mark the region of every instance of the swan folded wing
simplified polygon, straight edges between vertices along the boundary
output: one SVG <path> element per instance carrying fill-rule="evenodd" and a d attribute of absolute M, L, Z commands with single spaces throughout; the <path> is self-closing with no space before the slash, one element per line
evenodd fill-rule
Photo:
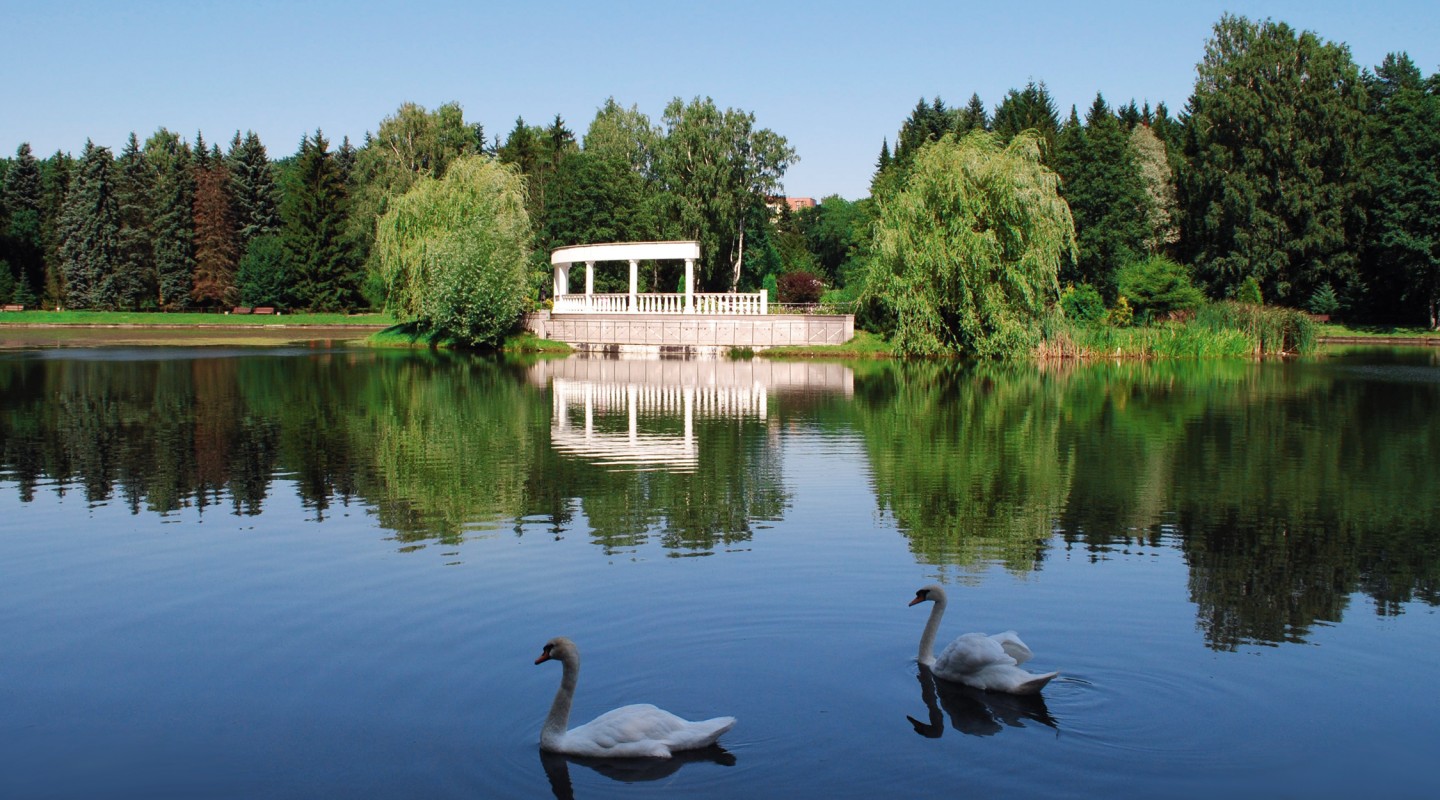
<path fill-rule="evenodd" d="M 1018 661 L 1007 653 L 1001 642 L 983 634 L 971 633 L 960 636 L 953 641 L 944 649 L 936 660 L 933 669 L 936 674 L 945 677 L 974 674 L 986 669 L 999 666 L 1015 667 Z"/>
<path fill-rule="evenodd" d="M 574 755 L 603 757 L 608 756 L 670 758 L 672 751 L 701 748 L 714 743 L 716 739 L 735 724 L 734 717 L 724 717 L 697 722 L 691 722 L 650 704 L 634 704 L 614 709 L 585 724 L 568 731 L 563 738 L 561 750 Z"/>
<path fill-rule="evenodd" d="M 1029 647 L 1025 645 L 1014 629 L 988 637 L 999 643 L 1004 651 L 1013 659 L 1017 665 L 1025 663 L 1033 657 L 1033 653 Z"/>

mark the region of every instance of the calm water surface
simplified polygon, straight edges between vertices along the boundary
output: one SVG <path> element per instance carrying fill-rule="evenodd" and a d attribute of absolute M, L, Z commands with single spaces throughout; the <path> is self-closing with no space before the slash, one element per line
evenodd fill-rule
<path fill-rule="evenodd" d="M 1357 350 L 1305 361 L 1035 368 L 570 360 L 511 365 L 470 358 L 295 346 L 275 348 L 72 348 L 0 350 L 0 798 L 570 797 L 1439 797 L 1440 639 L 1440 366 L 1433 352 Z M 531 664 L 548 637 L 574 638 L 584 659 L 572 725 L 626 702 L 650 702 L 690 717 L 738 716 L 722 751 L 665 763 L 599 764 L 540 758 L 537 734 L 560 677 L 556 664 Z M 943 581 L 952 598 L 941 636 L 1016 628 L 1037 654 L 1031 668 L 1063 672 L 1038 701 L 1022 702 L 928 682 L 913 660 L 928 606 L 906 607 L 917 587 Z"/>

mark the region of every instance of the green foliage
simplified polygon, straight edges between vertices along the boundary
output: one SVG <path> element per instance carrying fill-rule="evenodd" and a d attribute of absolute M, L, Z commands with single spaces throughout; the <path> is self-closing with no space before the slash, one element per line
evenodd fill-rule
<path fill-rule="evenodd" d="M 1194 310 L 1205 302 L 1204 294 L 1192 285 L 1189 269 L 1164 256 L 1153 256 L 1127 265 L 1120 271 L 1118 278 L 1119 291 L 1132 302 L 1135 311 L 1143 321 L 1150 321 L 1176 312 Z"/>
<path fill-rule="evenodd" d="M 1367 252 L 1373 262 L 1372 291 L 1384 313 L 1425 321 L 1432 329 L 1440 329 L 1440 72 L 1425 83 L 1408 56 L 1391 54 L 1367 82 L 1373 96 L 1366 157 L 1370 167 L 1371 218 L 1366 240 Z"/>
<path fill-rule="evenodd" d="M 609 160 L 628 164 L 632 171 L 648 182 L 653 178 L 655 152 L 661 132 L 652 125 L 648 116 L 641 113 L 634 104 L 628 109 L 621 107 L 611 96 L 598 111 L 583 138 L 583 152 Z"/>
<path fill-rule="evenodd" d="M 155 172 L 154 206 L 155 215 L 152 221 L 152 250 L 155 268 L 156 306 L 163 310 L 179 310 L 188 307 L 195 265 L 193 215 L 195 184 L 191 167 L 192 157 L 190 147 L 176 134 L 161 127 L 145 142 L 144 155 Z"/>
<path fill-rule="evenodd" d="M 1228 14 L 1217 23 L 1201 63 L 1189 108 L 1184 149 L 1189 161 L 1183 180 L 1186 256 L 1215 295 L 1227 292 L 1249 275 L 1258 278 L 1267 297 L 1281 303 L 1298 303 L 1323 282 L 1346 286 L 1357 283 L 1357 246 L 1364 219 L 1360 197 L 1359 143 L 1364 127 L 1365 93 L 1348 48 L 1271 21 L 1256 23 Z"/>
<path fill-rule="evenodd" d="M 1107 313 L 1105 318 L 1108 325 L 1118 328 L 1123 328 L 1132 325 L 1134 321 L 1134 313 L 1127 297 L 1122 294 L 1117 297 L 1115 304 Z"/>
<path fill-rule="evenodd" d="M 287 260 L 283 242 L 278 235 L 270 234 L 253 238 L 237 268 L 236 281 L 241 305 L 252 307 L 266 306 L 284 309 L 289 308 L 288 291 Z"/>
<path fill-rule="evenodd" d="M 1059 134 L 1053 164 L 1063 180 L 1061 193 L 1069 205 L 1075 221 L 1078 257 L 1062 270 L 1062 279 L 1090 283 L 1107 296 L 1114 296 L 1116 283 L 1115 273 L 1124 265 L 1141 257 L 1148 249 L 1150 204 L 1143 179 L 1127 134 L 1098 93 L 1082 127 L 1072 122 Z"/>
<path fill-rule="evenodd" d="M 1319 315 L 1332 315 L 1340 309 L 1340 302 L 1335 292 L 1328 282 L 1320 286 L 1307 302 L 1307 308 L 1311 313 Z"/>
<path fill-rule="evenodd" d="M 237 236 L 236 245 L 239 252 L 245 254 L 254 238 L 277 233 L 282 223 L 279 211 L 278 190 L 266 149 L 255 132 L 248 130 L 242 139 L 237 130 L 226 158 L 231 181 L 229 189 L 233 204 Z"/>
<path fill-rule="evenodd" d="M 317 130 L 313 137 L 303 136 L 300 149 L 288 174 L 281 214 L 283 221 L 281 235 L 287 256 L 287 273 L 291 280 L 291 297 L 297 307 L 314 311 L 337 311 L 357 308 L 362 302 L 360 292 L 361 273 L 352 240 L 347 236 L 348 194 L 337 163 L 322 133 Z"/>
<path fill-rule="evenodd" d="M 9 261 L 14 271 L 12 292 L 22 292 L 29 295 L 44 284 L 44 184 L 40 162 L 34 156 L 28 143 L 23 143 L 17 147 L 16 155 L 0 184 L 0 251 Z M 32 299 L 27 305 L 35 305 Z"/>
<path fill-rule="evenodd" d="M 1318 325 L 1307 315 L 1296 310 L 1241 302 L 1219 302 L 1205 305 L 1196 314 L 1194 324 L 1213 331 L 1230 329 L 1242 331 L 1248 338 L 1254 355 L 1272 355 L 1288 353 L 1310 353 L 1316 347 L 1318 336 Z"/>
<path fill-rule="evenodd" d="M 1100 322 L 1105 318 L 1106 310 L 1103 299 L 1097 290 L 1089 283 L 1083 283 L 1078 286 L 1068 284 L 1061 294 L 1059 302 L 1066 318 L 1082 323 Z"/>
<path fill-rule="evenodd" d="M 802 209 L 796 215 L 795 222 L 810 252 L 814 254 L 818 268 L 826 281 L 833 283 L 842 283 L 855 268 L 858 262 L 867 257 L 871 238 L 870 227 L 873 220 L 873 203 L 868 199 L 852 202 L 835 195 L 823 198 L 815 207 Z"/>
<path fill-rule="evenodd" d="M 1254 275 L 1248 275 L 1233 292 L 1233 299 L 1238 302 L 1256 305 L 1263 305 L 1263 298 L 1259 282 Z"/>
<path fill-rule="evenodd" d="M 572 154 L 561 161 L 550 181 L 540 237 L 545 250 L 574 245 L 629 241 L 658 240 L 658 230 L 646 185 L 639 174 L 625 161 L 585 151 Z"/>
<path fill-rule="evenodd" d="M 776 193 L 786 169 L 799 158 L 783 137 L 766 128 L 756 128 L 754 114 L 731 108 L 721 111 L 710 98 L 695 98 L 687 103 L 675 97 L 664 111 L 664 137 L 657 142 L 656 173 L 662 190 L 664 221 L 683 238 L 698 240 L 702 248 L 696 277 L 705 290 L 737 290 L 745 261 L 747 237 L 757 226 L 769 223 L 764 200 Z"/>
<path fill-rule="evenodd" d="M 115 180 L 113 158 L 108 148 L 98 147 L 88 141 L 66 200 L 61 220 L 60 263 L 65 282 L 67 304 L 81 308 L 115 308 L 116 299 L 111 290 L 110 280 L 119 250 L 120 219 L 115 194 Z"/>
<path fill-rule="evenodd" d="M 1041 164 L 1039 135 L 1024 132 L 1002 147 L 996 135 L 976 131 L 960 140 L 947 136 L 917 153 L 903 190 L 893 197 L 880 199 L 873 260 L 866 278 L 865 298 L 890 308 L 896 322 L 894 340 L 899 351 L 909 355 L 967 354 L 986 358 L 1015 357 L 1028 353 L 1039 340 L 1039 321 L 1047 305 L 1058 298 L 1057 273 L 1061 259 L 1074 250 L 1074 228 L 1069 209 L 1058 193 L 1058 176 Z"/>
<path fill-rule="evenodd" d="M 473 346 L 497 347 L 517 322 L 527 299 L 527 265 L 531 232 L 522 183 L 515 171 L 487 157 L 470 155 L 455 161 L 442 179 L 422 178 L 409 192 L 394 201 L 389 212 L 379 221 L 375 250 L 377 266 L 397 315 L 419 320 L 424 326 Z"/>
<path fill-rule="evenodd" d="M 1136 162 L 1147 197 L 1146 237 L 1145 246 L 1149 254 L 1159 254 L 1179 241 L 1179 230 L 1176 221 L 1178 214 L 1176 187 L 1167 144 L 1149 124 L 1142 122 L 1132 128 L 1129 135 L 1129 145 Z"/>
<path fill-rule="evenodd" d="M 132 132 L 117 164 L 116 195 L 120 226 L 118 248 L 111 280 L 117 308 L 136 309 L 154 306 L 156 276 L 153 264 L 153 221 L 155 216 L 154 197 L 156 178 L 155 171 L 142 151 L 136 135 Z"/>
<path fill-rule="evenodd" d="M 1052 157 L 1060 125 L 1055 103 L 1044 82 L 1029 81 L 1023 90 L 1011 89 L 996 110 L 991 129 L 1006 141 L 1027 130 L 1036 131 L 1041 142 L 1040 157 L 1043 164 Z"/>

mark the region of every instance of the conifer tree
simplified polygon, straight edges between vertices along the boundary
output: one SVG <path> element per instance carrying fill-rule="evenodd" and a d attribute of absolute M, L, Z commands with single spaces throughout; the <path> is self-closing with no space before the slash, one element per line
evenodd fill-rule
<path fill-rule="evenodd" d="M 190 147 L 176 134 L 161 128 L 146 141 L 144 152 L 156 172 L 154 232 L 152 240 L 155 269 L 156 306 L 163 310 L 180 310 L 188 305 L 194 277 L 194 226 L 193 215 L 195 186 Z"/>
<path fill-rule="evenodd" d="M 237 233 L 236 240 L 237 252 L 244 254 L 253 238 L 278 232 L 281 223 L 279 214 L 276 184 L 266 149 L 255 132 L 248 130 L 242 140 L 237 130 L 227 158 L 227 164 L 230 174 L 230 189 Z"/>
<path fill-rule="evenodd" d="M 37 302 L 39 289 L 43 286 L 44 274 L 42 215 L 43 186 L 40 163 L 34 156 L 29 143 L 23 143 L 17 148 L 16 157 L 3 178 L 3 204 L 7 211 L 4 229 L 0 233 L 7 245 L 5 255 L 14 271 L 14 284 L 11 300 L 31 307 Z"/>
<path fill-rule="evenodd" d="M 1258 279 L 1265 299 L 1290 306 L 1302 305 L 1318 287 L 1328 283 L 1343 295 L 1358 286 L 1357 251 L 1365 214 L 1358 200 L 1361 183 L 1359 147 L 1364 124 L 1365 93 L 1347 47 L 1269 20 L 1259 23 L 1228 14 L 1217 23 L 1200 65 L 1185 127 L 1184 152 L 1188 160 L 1180 184 L 1184 215 L 1182 220 L 1185 255 L 1214 293 L 1232 293 L 1248 275 Z"/>
<path fill-rule="evenodd" d="M 1049 164 L 1059 127 L 1059 119 L 1054 102 L 1045 84 L 1030 81 L 1022 91 L 1011 89 L 995 112 L 991 129 L 1001 136 L 1002 140 L 1007 140 L 1026 130 L 1034 130 L 1040 135 L 1042 162 Z"/>
<path fill-rule="evenodd" d="M 1061 192 L 1069 204 L 1075 223 L 1078 258 L 1062 272 L 1061 280 L 1092 284 L 1109 298 L 1115 297 L 1115 275 L 1121 267 L 1144 256 L 1148 236 L 1149 201 L 1127 134 L 1100 94 L 1086 114 L 1083 130 L 1076 123 L 1074 110 L 1058 141 L 1055 165 L 1063 180 Z"/>
<path fill-rule="evenodd" d="M 1425 82 L 1407 54 L 1390 54 L 1367 80 L 1371 101 L 1366 157 L 1370 176 L 1371 217 L 1366 236 L 1366 252 L 1375 316 L 1384 320 L 1421 319 L 1432 329 L 1440 328 L 1440 73 Z"/>
<path fill-rule="evenodd" d="M 235 273 L 239 257 L 236 244 L 236 227 L 233 215 L 233 203 L 229 193 L 230 174 L 217 150 L 197 159 L 195 167 L 194 220 L 195 270 L 191 298 L 198 304 L 225 307 L 233 305 L 238 298 L 235 283 Z"/>
<path fill-rule="evenodd" d="M 304 136 L 290 172 L 281 205 L 282 229 L 281 234 L 294 301 L 298 307 L 316 311 L 346 311 L 359 305 L 360 274 L 347 235 L 347 191 L 334 157 L 321 131 L 317 129 L 313 137 Z"/>
<path fill-rule="evenodd" d="M 118 250 L 114 267 L 114 283 L 117 306 L 128 309 L 139 309 L 155 298 L 155 275 L 153 265 L 153 232 L 155 173 L 141 149 L 137 136 L 132 131 L 117 165 L 116 194 L 120 226 Z"/>
<path fill-rule="evenodd" d="M 119 251 L 119 217 L 112 155 L 108 148 L 98 147 L 88 140 L 66 199 L 60 222 L 61 231 L 60 262 L 65 281 L 67 305 L 80 308 L 115 308 L 111 271 Z"/>
<path fill-rule="evenodd" d="M 64 277 L 60 265 L 59 249 L 62 239 L 61 219 L 75 164 L 74 159 L 68 154 L 58 150 L 43 164 L 42 172 L 41 236 L 44 253 L 43 303 L 48 307 L 61 305 L 64 301 Z"/>

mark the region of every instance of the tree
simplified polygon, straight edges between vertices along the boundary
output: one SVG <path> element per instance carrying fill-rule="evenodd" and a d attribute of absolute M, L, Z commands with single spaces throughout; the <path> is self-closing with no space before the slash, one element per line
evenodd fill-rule
<path fill-rule="evenodd" d="M 1154 256 L 1126 264 L 1118 274 L 1119 293 L 1128 299 L 1137 315 L 1144 321 L 1154 320 L 1175 312 L 1193 310 L 1202 305 L 1205 299 L 1203 294 L 1193 286 L 1189 272 L 1185 267 L 1164 256 Z"/>
<path fill-rule="evenodd" d="M 61 220 L 75 164 L 74 159 L 67 153 L 58 150 L 42 166 L 41 237 L 44 254 L 43 300 L 46 306 L 58 306 L 64 302 L 64 279 L 60 264 L 59 252 L 62 239 L 62 229 Z"/>
<path fill-rule="evenodd" d="M 1132 129 L 1129 136 L 1129 145 L 1141 178 L 1147 198 L 1147 209 L 1145 247 L 1149 254 L 1156 255 L 1178 242 L 1179 230 L 1176 223 L 1177 205 L 1175 184 L 1166 145 L 1147 123 L 1141 122 Z"/>
<path fill-rule="evenodd" d="M 822 198 L 817 206 L 800 210 L 796 216 L 796 224 L 804 239 L 808 248 L 814 255 L 824 278 L 831 282 L 846 282 L 853 266 L 852 261 L 867 251 L 870 239 L 869 225 L 871 221 L 868 200 L 852 202 L 835 195 Z"/>
<path fill-rule="evenodd" d="M 142 150 L 137 136 L 132 132 L 117 163 L 116 194 L 120 227 L 118 250 L 113 268 L 116 302 L 120 308 L 137 309 L 153 301 L 155 278 L 153 263 L 153 233 L 155 172 Z"/>
<path fill-rule="evenodd" d="M 1431 329 L 1440 328 L 1440 72 L 1425 83 L 1407 54 L 1390 54 L 1367 82 L 1372 100 L 1366 152 L 1370 178 L 1371 216 L 1366 238 L 1366 253 L 1378 317 L 1413 316 L 1425 320 Z M 1408 306 L 1409 314 L 1399 311 Z"/>
<path fill-rule="evenodd" d="M 1078 257 L 1068 269 L 1062 270 L 1062 280 L 1075 283 L 1089 283 L 1111 298 L 1115 293 L 1115 273 L 1125 264 L 1137 260 L 1145 253 L 1148 234 L 1149 203 L 1142 177 L 1129 144 L 1129 138 L 1107 106 L 1102 95 L 1098 94 L 1087 114 L 1083 128 L 1075 123 L 1075 113 L 1059 136 L 1053 163 L 1063 180 L 1061 193 L 1070 206 L 1076 229 Z"/>
<path fill-rule="evenodd" d="M 354 252 L 346 235 L 348 195 L 337 164 L 321 131 L 317 129 L 313 137 L 304 136 L 288 178 L 281 207 L 282 227 L 281 236 L 287 258 L 286 271 L 292 281 L 291 294 L 298 307 L 318 311 L 339 311 L 354 308 L 360 303 L 360 275 Z"/>
<path fill-rule="evenodd" d="M 1184 208 L 1183 250 L 1214 293 L 1232 292 L 1250 274 L 1258 279 L 1266 296 L 1280 303 L 1302 303 L 1322 282 L 1353 289 L 1358 283 L 1356 252 L 1363 215 L 1359 201 L 1359 144 L 1364 121 L 1365 93 L 1346 45 L 1324 42 L 1311 32 L 1297 34 L 1284 23 L 1256 22 L 1227 14 L 1216 25 L 1198 72 L 1185 129 L 1184 151 L 1188 162 L 1180 187 Z"/>
<path fill-rule="evenodd" d="M 230 191 L 236 228 L 236 251 L 244 254 L 255 237 L 276 233 L 281 226 L 276 183 L 266 149 L 255 132 L 248 130 L 242 140 L 238 130 L 227 153 L 227 165 L 230 175 Z"/>
<path fill-rule="evenodd" d="M 194 222 L 193 217 L 195 185 L 191 149 L 178 135 L 162 128 L 146 140 L 144 149 L 145 157 L 155 168 L 155 216 L 153 220 L 153 254 L 156 277 L 156 306 L 163 310 L 178 310 L 188 306 L 194 275 Z"/>
<path fill-rule="evenodd" d="M 1062 259 L 1075 250 L 1074 224 L 1068 207 L 1058 193 L 1059 177 L 1041 163 L 1041 135 L 1023 131 L 1003 147 L 997 134 L 974 132 L 961 139 L 948 136 L 918 153 L 903 190 L 895 197 L 879 199 L 873 258 L 867 277 L 865 299 L 890 305 L 896 323 L 893 340 L 900 351 L 911 355 L 968 354 L 986 358 L 1019 356 L 1038 344 L 1042 313 L 1058 296 L 1057 274 Z"/>
<path fill-rule="evenodd" d="M 1004 142 L 1026 130 L 1035 130 L 1039 135 L 1042 149 L 1041 154 L 1046 163 L 1051 156 L 1059 130 L 1059 118 L 1055 104 L 1044 82 L 1037 83 L 1031 80 L 1023 90 L 1011 89 L 996 110 L 990 129 L 999 135 Z"/>
<path fill-rule="evenodd" d="M 553 177 L 547 194 L 540 234 L 542 249 L 547 250 L 565 246 L 609 242 L 655 240 L 658 232 L 644 181 L 628 162 L 612 156 L 594 154 L 587 150 L 571 155 L 561 162 Z"/>
<path fill-rule="evenodd" d="M 291 306 L 288 294 L 289 284 L 286 269 L 287 260 L 283 241 L 277 234 L 265 234 L 252 239 L 236 270 L 236 281 L 240 303 L 249 307 L 264 306 L 284 308 Z"/>
<path fill-rule="evenodd" d="M 468 156 L 455 161 L 442 179 L 424 178 L 396 201 L 378 223 L 375 256 L 395 314 L 416 320 L 425 328 L 476 346 L 496 347 L 516 325 L 527 298 L 527 266 L 531 233 L 522 182 L 514 169 L 485 156 Z"/>
<path fill-rule="evenodd" d="M 119 212 L 116 200 L 113 158 L 108 148 L 98 147 L 88 140 L 66 199 L 61 221 L 60 263 L 65 282 L 67 303 L 77 308 L 113 308 L 116 302 L 110 287 L 111 271 L 119 251 Z"/>
<path fill-rule="evenodd" d="M 583 150 L 594 155 L 626 163 L 645 180 L 650 181 L 654 176 L 654 161 L 657 142 L 661 135 L 660 130 L 652 125 L 648 116 L 640 112 L 634 104 L 628 109 L 621 107 L 611 96 L 598 111 L 583 138 Z"/>
<path fill-rule="evenodd" d="M 40 162 L 34 156 L 28 142 L 17 146 L 16 156 L 5 174 L 0 196 L 7 213 L 0 235 L 5 244 L 3 256 L 8 259 L 14 272 L 11 296 L 14 301 L 33 306 L 44 283 L 44 255 L 43 214 L 44 187 Z"/>
<path fill-rule="evenodd" d="M 195 263 L 194 283 L 191 293 L 192 299 L 202 305 L 226 307 L 233 305 L 238 298 L 235 282 L 235 273 L 239 258 L 232 198 L 229 192 L 231 177 L 223 159 L 212 156 L 197 160 L 195 171 L 194 220 L 195 230 Z"/>
<path fill-rule="evenodd" d="M 766 128 L 756 128 L 753 114 L 734 109 L 719 110 L 712 99 L 695 97 L 689 104 L 676 97 L 667 106 L 663 117 L 665 133 L 657 151 L 657 172 L 664 194 L 666 219 L 684 236 L 701 242 L 701 259 L 697 277 L 708 289 L 737 290 L 745 258 L 747 226 L 769 218 L 763 207 L 767 198 L 778 193 L 785 170 L 799 158 L 783 137 Z"/>

